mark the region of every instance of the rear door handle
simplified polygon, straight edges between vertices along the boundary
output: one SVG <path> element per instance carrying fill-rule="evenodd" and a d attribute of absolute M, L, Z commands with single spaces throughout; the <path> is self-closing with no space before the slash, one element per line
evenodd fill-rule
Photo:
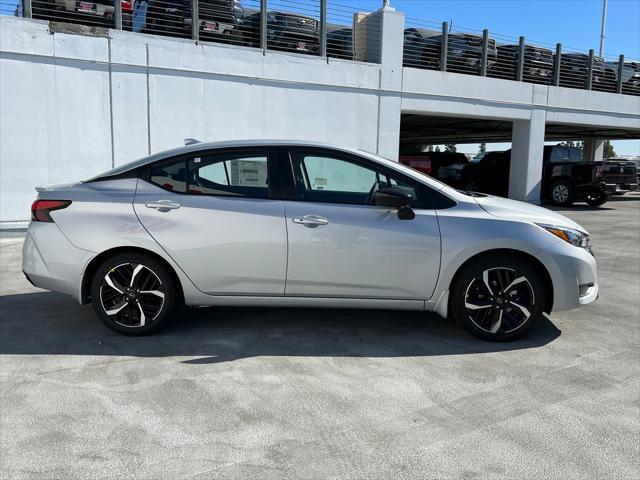
<path fill-rule="evenodd" d="M 152 208 L 162 212 L 165 212 L 171 210 L 180 208 L 180 205 L 176 203 L 169 200 L 160 200 L 156 201 L 145 202 L 145 206 L 148 208 Z"/>
<path fill-rule="evenodd" d="M 301 224 L 307 227 L 311 228 L 315 228 L 319 226 L 327 225 L 329 222 L 326 218 L 316 215 L 306 215 L 302 217 L 293 217 L 292 221 L 297 224 Z"/>

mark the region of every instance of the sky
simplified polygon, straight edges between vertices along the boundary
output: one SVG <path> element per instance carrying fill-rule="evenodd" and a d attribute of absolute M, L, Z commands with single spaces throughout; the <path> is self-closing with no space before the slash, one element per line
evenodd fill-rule
<path fill-rule="evenodd" d="M 602 14 L 603 0 L 390 0 L 392 6 L 405 14 L 407 25 L 418 20 L 439 24 L 443 21 L 449 21 L 455 29 L 481 30 L 486 28 L 500 41 L 524 35 L 530 43 L 554 45 L 560 41 L 567 50 L 586 51 L 592 48 L 598 52 Z M 640 0 L 608 0 L 604 56 L 614 58 L 621 54 L 630 59 L 640 60 Z M 365 11 L 374 11 L 382 5 L 382 0 L 328 0 L 328 11 L 339 9 L 341 5 Z M 640 140 L 613 142 L 617 155 L 640 155 Z M 272 4 L 284 5 L 288 3 L 292 5 L 317 4 L 319 0 L 271 0 Z M 13 13 L 16 0 L 0 0 L 0 13 Z M 477 151 L 477 146 L 461 146 L 463 151 Z M 255 4 L 257 0 L 241 0 L 248 4 Z"/>

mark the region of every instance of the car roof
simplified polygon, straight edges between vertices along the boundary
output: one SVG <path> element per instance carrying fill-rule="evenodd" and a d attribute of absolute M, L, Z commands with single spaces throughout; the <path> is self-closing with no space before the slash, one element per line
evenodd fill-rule
<path fill-rule="evenodd" d="M 454 189 L 431 177 L 426 177 L 421 173 L 407 167 L 398 162 L 384 158 L 372 153 L 352 148 L 334 145 L 329 143 L 305 140 L 263 139 L 241 140 L 214 142 L 199 142 L 160 152 L 120 166 L 85 181 L 104 180 L 159 161 L 181 155 L 186 154 L 211 150 L 230 148 L 257 147 L 272 147 L 276 146 L 287 147 L 303 147 L 322 148 L 361 156 L 387 167 L 392 168 L 429 185 L 434 189 L 446 192 L 452 197 L 460 199 L 460 194 Z"/>
<path fill-rule="evenodd" d="M 239 140 L 212 142 L 198 142 L 159 152 L 125 164 L 103 173 L 90 180 L 118 175 L 152 163 L 176 156 L 195 152 L 228 148 L 284 146 L 313 147 L 324 148 L 362 155 L 363 154 L 376 157 L 375 155 L 364 151 L 346 147 L 342 147 L 327 143 L 322 142 L 299 140 L 269 139 L 254 139 L 249 140 Z"/>

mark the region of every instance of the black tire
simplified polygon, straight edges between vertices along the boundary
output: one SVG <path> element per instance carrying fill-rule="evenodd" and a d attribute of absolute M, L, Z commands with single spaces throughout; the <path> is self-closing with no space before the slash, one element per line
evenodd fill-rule
<path fill-rule="evenodd" d="M 585 198 L 585 202 L 589 205 L 594 207 L 602 205 L 608 201 L 608 195 L 606 192 L 598 191 L 588 193 Z"/>
<path fill-rule="evenodd" d="M 515 256 L 493 254 L 478 258 L 467 265 L 456 277 L 452 285 L 450 295 L 450 312 L 459 325 L 477 338 L 490 341 L 507 341 L 519 338 L 526 334 L 544 314 L 545 296 L 544 281 L 538 271 L 525 261 Z M 487 281 L 492 291 L 486 287 Z"/>
<path fill-rule="evenodd" d="M 549 199 L 552 204 L 558 206 L 571 206 L 575 201 L 574 185 L 569 180 L 559 180 L 554 182 L 553 182 L 549 190 Z"/>
<path fill-rule="evenodd" d="M 123 335 L 137 336 L 146 335 L 156 331 L 171 320 L 179 297 L 176 282 L 166 267 L 150 256 L 138 253 L 122 253 L 109 258 L 97 269 L 91 282 L 91 297 L 93 306 L 99 319 L 112 330 Z"/>

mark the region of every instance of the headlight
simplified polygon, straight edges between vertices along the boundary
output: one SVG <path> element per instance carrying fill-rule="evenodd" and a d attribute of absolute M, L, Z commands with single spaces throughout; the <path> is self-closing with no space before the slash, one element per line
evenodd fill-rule
<path fill-rule="evenodd" d="M 591 247 L 589 235 L 574 229 L 542 224 L 536 224 L 557 237 L 577 247 L 583 248 L 591 252 Z"/>

